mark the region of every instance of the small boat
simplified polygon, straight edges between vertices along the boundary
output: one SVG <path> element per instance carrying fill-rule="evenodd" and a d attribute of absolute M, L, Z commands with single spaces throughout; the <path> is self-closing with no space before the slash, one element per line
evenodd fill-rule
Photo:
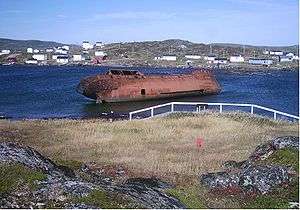
<path fill-rule="evenodd" d="M 175 98 L 185 96 L 192 96 L 214 94 L 219 93 L 221 89 L 213 74 L 211 72 L 203 70 L 194 70 L 191 74 L 171 75 L 145 75 L 138 71 L 119 69 L 111 69 L 104 74 L 86 77 L 87 78 L 82 79 L 76 89 L 80 93 L 87 97 L 95 100 L 99 103 L 108 102 L 135 101 L 168 98 Z"/>

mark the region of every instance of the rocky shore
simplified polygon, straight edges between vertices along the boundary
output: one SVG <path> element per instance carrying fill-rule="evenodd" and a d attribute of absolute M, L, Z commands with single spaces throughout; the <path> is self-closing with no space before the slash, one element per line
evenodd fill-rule
<path fill-rule="evenodd" d="M 30 147 L 8 141 L 6 141 L 0 144 L 0 163 L 2 167 L 0 184 L 0 208 L 187 208 L 187 205 L 179 199 L 169 194 L 167 190 L 172 189 L 176 186 L 155 178 L 141 177 L 131 177 L 125 176 L 126 172 L 122 167 L 110 168 L 109 173 L 104 173 L 104 169 L 95 167 L 95 165 L 88 163 L 80 165 L 76 169 L 60 165 L 49 159 Z M 268 161 L 272 154 L 289 149 L 299 151 L 299 138 L 292 136 L 282 136 L 274 139 L 268 142 L 258 146 L 248 159 L 242 162 L 230 161 L 226 161 L 223 165 L 225 171 L 199 175 L 201 185 L 208 189 L 210 193 L 218 194 L 252 196 L 266 195 L 283 186 L 287 186 L 298 178 L 298 169 L 287 165 L 281 165 Z M 24 179 L 19 179 L 13 189 L 6 189 L 5 187 L 12 178 L 5 175 L 3 171 L 6 166 L 8 173 L 12 166 L 24 167 L 31 170 L 30 182 L 25 182 Z M 291 207 L 299 207 L 299 200 L 287 200 Z M 34 179 L 32 174 L 39 172 L 40 174 L 39 178 Z"/>

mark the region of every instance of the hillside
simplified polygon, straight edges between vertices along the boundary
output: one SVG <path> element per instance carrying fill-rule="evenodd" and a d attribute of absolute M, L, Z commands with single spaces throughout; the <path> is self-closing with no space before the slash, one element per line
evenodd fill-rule
<path fill-rule="evenodd" d="M 65 45 L 65 44 L 52 41 L 31 40 L 16 40 L 10 39 L 0 38 L 0 49 L 20 50 L 24 50 L 28 48 L 29 47 L 39 49 L 43 49 L 55 47 Z M 71 44 L 73 45 L 70 46 L 74 47 L 79 46 Z"/>

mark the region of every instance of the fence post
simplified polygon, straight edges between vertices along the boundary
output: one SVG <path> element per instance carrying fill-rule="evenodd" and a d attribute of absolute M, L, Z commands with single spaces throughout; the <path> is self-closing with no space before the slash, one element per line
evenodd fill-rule
<path fill-rule="evenodd" d="M 154 110 L 155 109 L 151 108 L 151 117 L 155 116 L 154 115 Z"/>
<path fill-rule="evenodd" d="M 174 112 L 174 105 L 175 104 L 171 103 L 171 113 Z"/>
<path fill-rule="evenodd" d="M 274 112 L 274 120 L 276 120 L 277 116 L 276 112 Z"/>
<path fill-rule="evenodd" d="M 132 118 L 132 113 L 129 113 L 129 119 L 131 122 Z"/>
<path fill-rule="evenodd" d="M 254 112 L 254 108 L 252 104 L 251 106 L 251 114 L 255 113 Z"/>
<path fill-rule="evenodd" d="M 222 104 L 220 104 L 220 113 L 222 113 Z"/>

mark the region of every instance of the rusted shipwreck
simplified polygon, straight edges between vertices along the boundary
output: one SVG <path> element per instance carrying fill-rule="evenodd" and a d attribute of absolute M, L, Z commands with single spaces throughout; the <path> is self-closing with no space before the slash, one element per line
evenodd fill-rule
<path fill-rule="evenodd" d="M 210 72 L 202 70 L 194 70 L 191 74 L 171 75 L 145 75 L 138 71 L 134 71 L 119 69 L 111 69 L 104 74 L 87 77 L 81 80 L 77 88 L 77 92 L 78 92 L 89 98 L 94 99 L 99 103 L 106 102 L 134 101 L 167 98 L 172 98 L 186 96 L 216 94 L 220 91 L 220 87 L 213 74 Z"/>

